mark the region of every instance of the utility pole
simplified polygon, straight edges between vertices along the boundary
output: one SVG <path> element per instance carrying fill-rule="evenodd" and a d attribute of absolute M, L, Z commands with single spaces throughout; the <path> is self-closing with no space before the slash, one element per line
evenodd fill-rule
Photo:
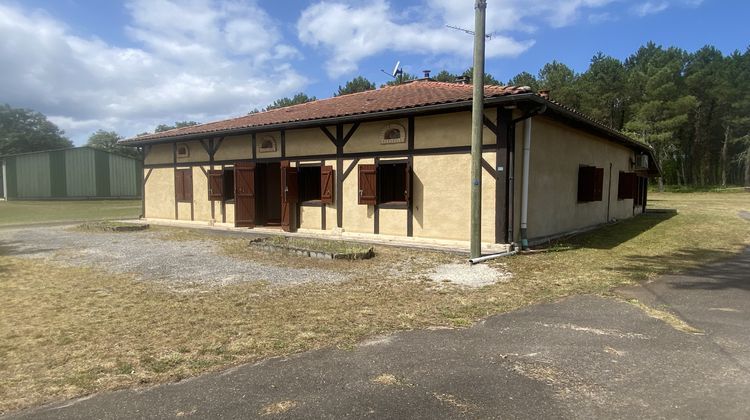
<path fill-rule="evenodd" d="M 475 0 L 474 52 L 473 57 L 473 94 L 472 117 L 471 170 L 471 217 L 470 250 L 471 258 L 481 257 L 481 207 L 482 201 L 481 192 L 482 184 L 481 180 L 482 174 L 481 160 L 482 156 L 484 104 L 484 75 L 485 53 L 485 18 L 487 4 L 486 0 Z"/>

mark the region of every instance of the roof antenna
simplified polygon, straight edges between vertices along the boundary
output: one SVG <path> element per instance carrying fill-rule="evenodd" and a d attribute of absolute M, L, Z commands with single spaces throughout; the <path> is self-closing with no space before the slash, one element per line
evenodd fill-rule
<path fill-rule="evenodd" d="M 403 70 L 400 65 L 400 61 L 397 61 L 392 71 L 392 72 L 389 73 L 382 69 L 380 71 L 390 76 L 395 79 L 398 79 L 398 84 L 401 84 L 403 80 Z"/>
<path fill-rule="evenodd" d="M 444 25 L 447 27 L 456 30 L 464 32 L 471 35 L 475 35 L 475 32 L 470 30 L 455 26 L 449 25 Z M 484 36 L 488 39 L 492 39 L 492 37 L 497 33 L 493 32 Z"/>

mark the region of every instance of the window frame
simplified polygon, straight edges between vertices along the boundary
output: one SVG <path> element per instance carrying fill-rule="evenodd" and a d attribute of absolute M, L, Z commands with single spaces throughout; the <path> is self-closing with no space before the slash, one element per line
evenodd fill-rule
<path fill-rule="evenodd" d="M 319 206 L 322 202 L 321 176 L 323 164 L 301 164 L 297 166 L 298 178 L 298 201 L 301 206 Z M 317 198 L 312 198 L 308 197 L 307 190 L 309 186 L 317 186 Z M 317 176 L 309 175 L 309 173 L 314 171 L 317 168 Z"/>
<path fill-rule="evenodd" d="M 631 199 L 635 200 L 636 188 L 637 177 L 635 172 L 619 171 L 618 176 L 618 186 L 617 197 L 619 202 L 624 200 Z"/>
<path fill-rule="evenodd" d="M 578 170 L 577 204 L 597 202 L 603 201 L 603 169 L 592 165 L 586 165 L 580 164 Z"/>

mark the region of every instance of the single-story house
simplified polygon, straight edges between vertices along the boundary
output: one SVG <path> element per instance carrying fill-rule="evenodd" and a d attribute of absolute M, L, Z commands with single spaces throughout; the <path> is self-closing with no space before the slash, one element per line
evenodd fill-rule
<path fill-rule="evenodd" d="M 288 232 L 351 232 L 362 234 L 468 241 L 470 229 L 470 157 L 472 85 L 423 80 L 256 113 L 226 120 L 125 139 L 121 143 L 142 148 L 144 156 L 144 217 L 240 227 L 279 226 Z M 647 177 L 659 174 L 651 148 L 525 87 L 486 86 L 482 163 L 482 242 L 493 244 L 507 244 L 520 241 L 522 234 L 532 242 L 639 214 L 645 210 Z"/>
<path fill-rule="evenodd" d="M 9 200 L 66 200 L 89 199 L 141 199 L 143 169 L 142 160 L 87 146 L 70 148 L 0 156 L 0 197 Z"/>

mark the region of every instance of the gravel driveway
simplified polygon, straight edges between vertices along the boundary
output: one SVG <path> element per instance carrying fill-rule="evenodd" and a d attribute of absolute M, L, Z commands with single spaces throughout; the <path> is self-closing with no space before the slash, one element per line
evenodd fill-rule
<path fill-rule="evenodd" d="M 73 266 L 92 266 L 114 273 L 134 274 L 139 279 L 163 281 L 179 287 L 204 286 L 219 286 L 244 281 L 267 281 L 272 285 L 288 285 L 307 282 L 329 282 L 346 280 L 348 276 L 339 272 L 307 268 L 280 267 L 231 257 L 223 254 L 218 242 L 210 240 L 167 240 L 163 231 L 146 231 L 125 233 L 91 232 L 77 231 L 68 226 L 30 227 L 0 230 L 0 247 L 5 254 L 26 258 L 40 258 Z"/>

